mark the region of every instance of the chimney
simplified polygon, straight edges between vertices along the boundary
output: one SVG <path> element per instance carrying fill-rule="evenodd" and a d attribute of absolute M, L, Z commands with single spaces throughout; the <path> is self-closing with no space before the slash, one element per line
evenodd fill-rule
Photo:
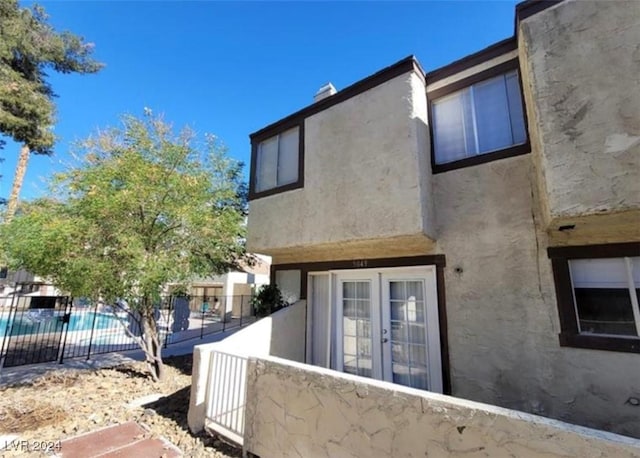
<path fill-rule="evenodd" d="M 331 82 L 328 82 L 328 83 L 320 87 L 320 88 L 316 93 L 314 97 L 314 102 L 317 102 L 335 94 L 337 92 L 335 87 L 333 86 Z"/>

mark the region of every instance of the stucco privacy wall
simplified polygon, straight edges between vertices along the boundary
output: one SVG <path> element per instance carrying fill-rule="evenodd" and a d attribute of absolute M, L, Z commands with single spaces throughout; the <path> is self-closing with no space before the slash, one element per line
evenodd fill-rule
<path fill-rule="evenodd" d="M 640 408 L 628 400 L 640 397 L 640 357 L 635 354 L 560 347 L 558 337 L 560 331 L 551 265 L 546 253 L 547 235 L 536 224 L 540 218 L 534 198 L 534 175 L 530 154 L 434 175 L 434 199 L 436 206 L 438 242 L 436 252 L 446 254 L 445 279 L 448 339 L 453 395 L 537 414 L 640 438 Z"/>
<path fill-rule="evenodd" d="M 349 242 L 403 236 L 419 236 L 425 251 L 430 233 L 430 206 L 422 202 L 429 198 L 428 177 L 417 167 L 419 158 L 424 158 L 426 145 L 426 105 L 423 80 L 412 70 L 381 84 L 363 93 L 306 118 L 305 123 L 305 164 L 304 187 L 251 201 L 247 241 L 249 250 L 277 255 L 279 249 L 323 244 L 332 247 L 344 247 Z"/>
<path fill-rule="evenodd" d="M 383 457 L 418 456 L 441 457 L 582 457 L 608 457 L 627 458 L 640 456 L 640 441 L 571 425 L 523 413 L 412 389 L 384 382 L 370 380 L 272 358 L 250 358 L 248 366 L 247 401 L 245 429 L 245 450 L 262 457 Z"/>
<path fill-rule="evenodd" d="M 572 223 L 571 218 L 583 215 L 636 211 L 625 215 L 625 221 L 618 217 L 613 228 L 618 235 L 640 239 L 640 112 L 640 1 L 582 1 L 568 0 L 521 21 L 519 32 L 519 46 L 531 140 L 541 193 L 545 221 L 552 223 L 554 227 L 563 222 Z M 603 235 L 610 223 L 605 217 L 589 221 L 580 220 L 576 227 L 577 234 L 584 225 L 598 224 Z"/>
<path fill-rule="evenodd" d="M 188 416 L 188 425 L 192 432 L 198 432 L 203 430 L 205 422 L 206 402 L 206 392 L 209 381 L 211 354 L 215 350 L 236 355 L 247 356 L 276 356 L 295 361 L 304 361 L 305 355 L 305 323 L 306 301 L 300 301 L 258 321 L 226 338 L 220 342 L 195 346 L 193 356 L 192 380 Z"/>

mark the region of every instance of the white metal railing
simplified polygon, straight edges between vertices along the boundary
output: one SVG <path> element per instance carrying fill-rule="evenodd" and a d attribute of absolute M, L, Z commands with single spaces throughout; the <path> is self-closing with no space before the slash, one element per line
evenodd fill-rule
<path fill-rule="evenodd" d="M 209 379 L 206 394 L 206 426 L 243 446 L 244 439 L 244 420 L 246 396 L 247 357 L 235 355 L 215 350 L 211 352 Z"/>

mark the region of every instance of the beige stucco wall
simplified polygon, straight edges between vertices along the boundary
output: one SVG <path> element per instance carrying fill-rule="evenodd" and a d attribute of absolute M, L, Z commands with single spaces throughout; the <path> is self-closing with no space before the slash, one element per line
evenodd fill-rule
<path fill-rule="evenodd" d="M 304 361 L 305 353 L 305 323 L 306 301 L 299 301 L 294 304 L 278 311 L 239 331 L 217 343 L 215 348 L 234 354 L 246 356 L 264 356 L 268 355 L 280 357 L 296 361 Z"/>
<path fill-rule="evenodd" d="M 629 398 L 640 398 L 640 357 L 636 354 L 559 347 L 558 336 L 560 331 L 551 266 L 546 251 L 548 240 L 545 232 L 535 227 L 540 218 L 534 198 L 534 175 L 530 154 L 435 175 L 434 180 L 438 241 L 436 252 L 446 254 L 445 275 L 449 349 L 453 395 L 534 413 L 633 436 L 640 437 L 640 407 L 633 405 Z"/>
<path fill-rule="evenodd" d="M 245 418 L 245 450 L 263 457 L 402 457 L 416 456 L 443 457 L 582 457 L 636 457 L 640 455 L 640 441 L 574 426 L 532 415 L 407 388 L 384 382 L 368 380 L 319 368 L 292 363 L 274 358 L 258 359 L 250 358 L 247 373 L 247 408 Z"/>
<path fill-rule="evenodd" d="M 640 240 L 640 149 L 640 92 L 636 89 L 640 82 L 640 2 L 577 2 L 569 0 L 522 21 L 519 50 L 533 154 L 431 175 L 426 149 L 416 160 L 421 177 L 390 186 L 392 179 L 377 187 L 375 178 L 386 170 L 397 177 L 404 159 L 421 150 L 407 140 L 419 136 L 421 117 L 407 114 L 402 122 L 365 109 L 349 111 L 341 104 L 314 116 L 307 142 L 309 154 L 304 189 L 252 201 L 248 240 L 273 248 L 275 263 L 303 261 L 444 254 L 448 343 L 453 395 L 538 414 L 640 438 L 640 357 L 636 354 L 560 347 L 558 337 L 560 330 L 551 265 L 546 250 L 552 245 L 613 243 Z M 407 92 L 418 113 L 424 109 L 415 94 L 421 83 L 417 80 L 408 93 L 408 81 L 404 75 L 386 83 L 397 89 L 365 93 L 369 102 L 357 100 L 360 107 L 380 102 L 398 108 L 398 100 L 388 102 L 382 93 L 400 97 Z M 386 156 L 378 148 L 377 161 L 370 161 L 358 146 L 367 142 L 358 132 L 379 132 L 378 143 L 386 139 L 410 153 Z M 321 134 L 323 125 L 343 125 L 346 133 L 336 129 L 342 150 L 337 152 Z M 342 156 L 345 171 L 359 170 L 352 184 L 343 171 L 327 176 L 332 165 Z M 435 243 L 411 235 L 420 225 Z M 557 232 L 559 224 L 577 224 L 573 231 Z M 414 199 L 429 191 L 424 205 Z M 414 116 L 414 128 L 405 120 Z M 421 192 L 408 193 L 415 185 Z M 396 232 L 388 228 L 391 219 Z"/>
<path fill-rule="evenodd" d="M 541 196 L 545 223 L 554 231 L 562 224 L 575 224 L 575 243 L 581 243 L 592 233 L 625 234 L 628 239 L 640 240 L 640 95 L 640 1 L 618 1 L 604 2 L 568 0 L 520 22 L 519 48 L 530 133 Z M 613 218 L 576 219 L 580 216 L 615 214 Z M 574 241 L 565 236 L 567 244 Z"/>
<path fill-rule="evenodd" d="M 188 416 L 188 424 L 191 431 L 198 432 L 203 430 L 205 422 L 207 384 L 211 382 L 209 376 L 211 369 L 211 355 L 214 350 L 241 356 L 275 356 L 294 361 L 304 361 L 305 355 L 305 325 L 306 301 L 298 302 L 256 322 L 219 342 L 195 346 L 193 356 L 192 380 Z"/>
<path fill-rule="evenodd" d="M 248 249 L 272 255 L 285 248 L 306 247 L 322 244 L 348 250 L 349 242 L 406 236 L 417 237 L 426 245 L 431 231 L 430 207 L 427 202 L 430 192 L 428 180 L 417 165 L 425 158 L 426 108 L 423 80 L 412 71 L 392 79 L 363 93 L 305 119 L 305 172 L 303 188 L 250 201 L 247 243 Z"/>

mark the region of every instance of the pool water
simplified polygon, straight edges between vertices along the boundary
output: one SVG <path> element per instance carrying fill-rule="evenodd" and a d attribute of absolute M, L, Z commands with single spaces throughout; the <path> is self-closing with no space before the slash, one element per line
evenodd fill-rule
<path fill-rule="evenodd" d="M 48 309 L 35 309 L 22 312 L 17 312 L 11 333 L 13 335 L 21 335 L 51 333 L 61 332 L 63 328 L 63 324 L 61 320 L 62 316 L 61 312 Z M 106 329 L 121 325 L 116 317 L 110 314 L 91 312 L 76 312 L 71 314 L 68 327 L 68 331 L 87 331 L 93 329 Z M 4 314 L 0 318 L 0 338 L 4 337 L 7 330 L 8 315 Z M 94 325 L 94 316 L 95 318 L 95 328 Z"/>

